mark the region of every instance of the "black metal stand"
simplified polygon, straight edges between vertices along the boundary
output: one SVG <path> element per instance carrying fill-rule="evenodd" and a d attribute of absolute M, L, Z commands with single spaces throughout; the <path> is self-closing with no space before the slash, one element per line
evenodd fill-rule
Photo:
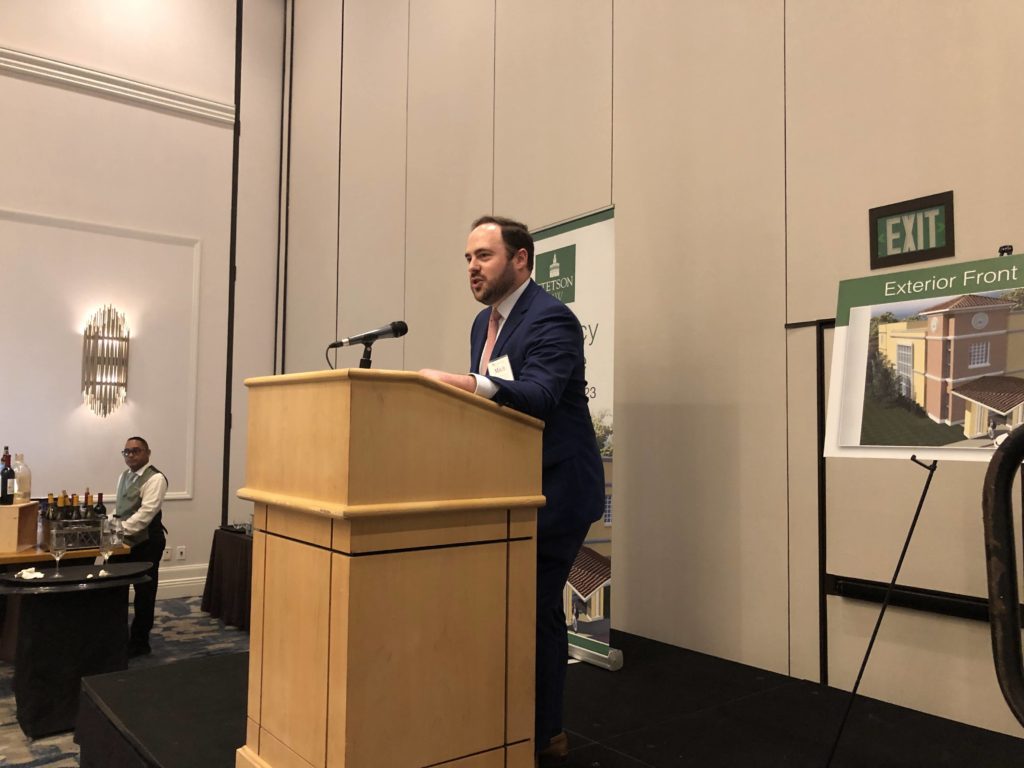
<path fill-rule="evenodd" d="M 843 717 L 826 764 L 826 768 L 830 768 L 845 727 L 849 715 L 882 621 L 891 598 L 892 591 L 898 578 L 935 471 L 937 467 L 937 461 L 926 464 L 919 460 L 914 456 L 910 456 L 913 462 L 927 470 L 928 474 L 904 544 L 880 610 L 854 685 L 851 691 Z"/>
<path fill-rule="evenodd" d="M 371 359 L 372 343 L 365 343 L 363 354 L 360 360 L 359 367 L 362 369 L 367 369 L 371 368 Z"/>

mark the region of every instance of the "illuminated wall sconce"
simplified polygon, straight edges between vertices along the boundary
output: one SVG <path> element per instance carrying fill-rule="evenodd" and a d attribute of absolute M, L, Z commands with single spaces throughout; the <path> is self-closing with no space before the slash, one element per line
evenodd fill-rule
<path fill-rule="evenodd" d="M 96 415 L 105 417 L 116 410 L 125 401 L 127 390 L 128 356 L 129 348 L 129 331 L 124 314 L 111 305 L 106 305 L 96 310 L 83 332 L 82 375 L 82 389 L 84 401 Z"/>

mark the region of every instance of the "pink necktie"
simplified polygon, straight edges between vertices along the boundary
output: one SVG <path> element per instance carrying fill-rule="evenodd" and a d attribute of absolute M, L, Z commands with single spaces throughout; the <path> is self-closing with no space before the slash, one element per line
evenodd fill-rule
<path fill-rule="evenodd" d="M 498 332 L 501 316 L 497 309 L 492 307 L 492 309 L 488 324 L 487 336 L 479 368 L 481 374 L 486 375 L 487 369 L 495 343 Z"/>

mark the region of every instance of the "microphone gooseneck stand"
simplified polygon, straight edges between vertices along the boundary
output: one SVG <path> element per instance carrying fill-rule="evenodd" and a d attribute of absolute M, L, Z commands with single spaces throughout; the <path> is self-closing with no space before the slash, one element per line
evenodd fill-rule
<path fill-rule="evenodd" d="M 848 719 L 855 698 L 882 621 L 900 572 L 934 474 L 937 467 L 937 461 L 926 464 L 911 455 L 911 461 L 927 470 L 928 474 L 904 544 L 892 577 L 888 587 L 854 685 L 850 693 L 845 711 L 826 763 L 826 768 L 830 768 Z"/>
<path fill-rule="evenodd" d="M 368 343 L 365 343 L 363 353 L 359 363 L 359 368 L 363 369 L 367 369 L 371 368 L 371 362 L 372 342 Z"/>
<path fill-rule="evenodd" d="M 372 350 L 372 342 L 368 343 L 364 343 L 364 351 L 359 363 L 359 368 L 366 369 L 371 368 L 372 364 L 371 356 Z M 325 355 L 329 369 L 334 370 L 335 366 L 330 359 L 330 352 L 333 347 L 329 346 L 325 351 Z"/>

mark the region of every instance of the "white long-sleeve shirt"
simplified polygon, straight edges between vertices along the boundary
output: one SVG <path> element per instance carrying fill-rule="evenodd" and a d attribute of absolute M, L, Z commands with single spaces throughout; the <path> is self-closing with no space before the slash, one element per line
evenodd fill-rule
<path fill-rule="evenodd" d="M 141 507 L 122 523 L 125 534 L 135 534 L 147 528 L 157 513 L 161 508 L 168 485 L 165 477 L 162 473 L 156 472 L 140 488 Z M 148 463 L 135 472 L 127 468 L 119 480 L 118 488 L 122 487 L 120 483 L 138 482 L 140 477 L 151 464 Z"/>

